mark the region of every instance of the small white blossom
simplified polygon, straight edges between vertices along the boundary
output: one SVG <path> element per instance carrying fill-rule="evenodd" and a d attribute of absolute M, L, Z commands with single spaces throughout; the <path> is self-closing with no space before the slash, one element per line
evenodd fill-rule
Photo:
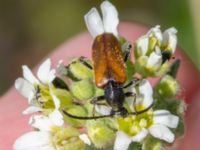
<path fill-rule="evenodd" d="M 137 115 L 135 121 L 139 121 L 139 125 L 138 127 L 133 125 L 134 126 L 130 127 L 134 132 L 138 133 L 133 136 L 132 136 L 128 134 L 123 131 L 118 131 L 115 142 L 114 149 L 117 150 L 126 150 L 132 141 L 137 142 L 141 142 L 148 134 L 149 133 L 154 137 L 165 141 L 171 144 L 174 140 L 175 136 L 172 131 L 171 132 L 169 128 L 175 128 L 178 126 L 179 118 L 168 111 L 166 110 L 157 110 L 153 111 L 152 109 L 147 112 L 146 113 L 144 118 L 137 120 Z M 153 90 L 149 82 L 147 82 L 149 81 L 144 79 L 140 84 L 139 87 L 139 95 L 137 98 L 136 109 L 137 105 L 142 106 L 144 107 L 142 108 L 146 108 L 149 106 L 153 103 Z M 130 103 L 130 106 L 133 107 L 133 103 L 134 102 Z"/>
<path fill-rule="evenodd" d="M 158 56 L 160 52 L 158 52 L 158 50 L 155 49 L 160 49 L 159 51 L 169 50 L 173 54 L 175 51 L 177 43 L 177 35 L 176 37 L 177 30 L 173 27 L 166 30 L 162 33 L 159 25 L 157 25 L 149 30 L 146 35 L 143 36 L 138 39 L 136 43 L 136 47 L 139 52 L 140 56 L 150 55 L 148 54 L 150 50 L 151 52 L 149 53 L 155 52 L 156 52 Z M 154 40 L 152 41 L 149 39 L 154 38 Z M 154 49 L 153 51 L 150 49 L 152 48 Z"/>
<path fill-rule="evenodd" d="M 39 130 L 40 131 L 33 131 L 26 133 L 17 139 L 14 144 L 13 149 L 16 150 L 56 150 L 56 149 L 52 144 L 52 140 L 53 136 L 52 129 L 54 126 L 61 126 L 64 124 L 63 117 L 56 111 L 53 112 L 48 115 L 50 116 L 36 115 L 32 116 L 30 120 L 29 119 L 29 124 L 33 127 Z"/>
<path fill-rule="evenodd" d="M 23 72 L 23 78 L 18 78 L 15 82 L 15 87 L 23 96 L 27 98 L 30 106 L 24 111 L 24 114 L 27 114 L 39 111 L 43 110 L 42 109 L 35 101 L 35 99 L 37 99 L 39 93 L 38 89 L 40 86 L 44 86 L 49 87 L 49 86 L 54 79 L 55 77 L 55 70 L 53 69 L 51 69 L 51 63 L 50 59 L 48 59 L 44 61 L 39 68 L 37 73 L 38 79 L 34 76 L 30 69 L 26 65 L 22 66 Z"/>
<path fill-rule="evenodd" d="M 118 36 L 117 27 L 119 23 L 118 14 L 118 13 L 114 5 L 113 5 L 108 1 L 104 1 L 103 3 L 102 1 L 101 7 L 102 15 L 102 19 L 98 12 L 96 8 L 92 8 L 85 16 L 84 18 L 85 18 L 86 25 L 90 33 L 93 37 L 94 38 L 99 35 L 105 33 L 113 33 L 116 37 Z"/>
<path fill-rule="evenodd" d="M 177 30 L 173 27 L 166 30 L 162 33 L 159 26 L 158 25 L 148 31 L 147 34 L 139 38 L 136 42 L 135 50 L 136 64 L 136 70 L 143 76 L 161 76 L 166 73 L 169 69 L 170 65 L 167 60 L 170 59 L 171 56 L 175 51 L 177 43 L 177 34 L 176 36 Z"/>

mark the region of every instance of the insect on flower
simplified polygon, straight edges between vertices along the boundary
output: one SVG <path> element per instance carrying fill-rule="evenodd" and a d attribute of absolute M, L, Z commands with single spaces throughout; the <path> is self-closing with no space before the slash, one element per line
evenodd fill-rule
<path fill-rule="evenodd" d="M 91 104 L 97 105 L 101 105 L 101 102 L 105 100 L 108 105 L 112 108 L 111 113 L 107 115 L 97 116 L 85 116 L 87 117 L 77 116 L 73 115 L 65 111 L 63 111 L 65 115 L 77 119 L 95 119 L 107 117 L 111 117 L 117 115 L 125 117 L 129 115 L 136 115 L 141 114 L 149 110 L 153 105 L 153 103 L 149 106 L 143 110 L 139 111 L 132 112 L 128 112 L 126 108 L 123 105 L 125 101 L 125 97 L 136 97 L 136 94 L 132 92 L 124 92 L 123 89 L 128 87 L 134 84 L 135 85 L 139 83 L 139 79 L 134 79 L 128 84 L 124 85 L 127 79 L 125 62 L 127 61 L 131 47 L 129 47 L 129 52 L 125 52 L 125 54 L 123 54 L 122 48 L 119 41 L 118 37 L 117 28 L 119 22 L 118 17 L 118 13 L 115 7 L 108 1 L 104 1 L 101 5 L 102 14 L 103 18 L 102 20 L 96 8 L 92 8 L 85 16 L 86 25 L 88 29 L 94 38 L 94 41 L 92 47 L 92 53 L 93 67 L 86 62 L 82 59 L 82 63 L 89 68 L 93 68 L 95 77 L 95 83 L 97 87 L 104 89 L 105 95 L 100 96 L 96 97 L 91 100 Z"/>

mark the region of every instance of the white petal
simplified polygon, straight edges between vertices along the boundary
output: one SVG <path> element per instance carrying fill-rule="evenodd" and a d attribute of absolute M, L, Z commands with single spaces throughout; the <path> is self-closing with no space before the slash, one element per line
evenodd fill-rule
<path fill-rule="evenodd" d="M 56 70 L 54 69 L 50 70 L 50 71 L 48 75 L 48 80 L 47 78 L 48 82 L 49 83 L 50 83 L 55 79 L 56 75 L 54 74 L 56 74 Z"/>
<path fill-rule="evenodd" d="M 139 38 L 137 42 L 137 48 L 141 51 L 141 55 L 143 56 L 147 54 L 146 53 L 148 50 L 149 42 L 149 38 L 147 36 L 143 36 Z"/>
<path fill-rule="evenodd" d="M 35 115 L 30 118 L 29 123 L 32 127 L 36 128 L 42 131 L 50 131 L 52 126 L 54 125 L 52 121 L 46 116 L 40 115 Z"/>
<path fill-rule="evenodd" d="M 150 67 L 160 67 L 162 63 L 162 55 L 158 54 L 154 52 L 152 52 L 149 57 L 147 63 Z"/>
<path fill-rule="evenodd" d="M 132 140 L 131 137 L 130 137 L 123 132 L 122 131 L 118 131 L 116 137 L 114 145 L 114 150 L 127 150 Z"/>
<path fill-rule="evenodd" d="M 35 94 L 35 89 L 33 85 L 29 82 L 26 80 L 22 78 L 18 78 L 15 82 L 15 87 L 22 95 L 30 100 L 33 99 L 33 98 Z"/>
<path fill-rule="evenodd" d="M 41 111 L 44 110 L 40 107 L 34 106 L 30 106 L 21 113 L 25 114 L 29 114 Z"/>
<path fill-rule="evenodd" d="M 103 18 L 103 23 L 105 32 L 112 33 L 117 37 L 118 35 L 117 27 L 119 23 L 118 13 L 115 6 L 113 5 L 108 1 L 104 1 L 101 5 L 101 7 Z"/>
<path fill-rule="evenodd" d="M 175 137 L 174 135 L 166 126 L 157 124 L 155 125 L 153 125 L 149 130 L 150 134 L 156 138 L 164 140 L 169 143 L 172 143 L 173 142 Z"/>
<path fill-rule="evenodd" d="M 171 128 L 176 128 L 178 125 L 179 121 L 179 117 L 176 116 L 170 113 L 169 111 L 165 110 L 156 110 L 156 112 L 155 110 L 153 114 L 154 118 L 153 119 L 155 124 L 162 124 Z"/>
<path fill-rule="evenodd" d="M 170 28 L 164 31 L 163 36 L 163 45 L 170 45 L 168 46 L 172 49 L 172 53 L 174 53 L 176 48 L 177 42 L 177 38 L 176 34 L 177 32 L 176 28 L 172 27 L 173 28 Z"/>
<path fill-rule="evenodd" d="M 49 114 L 49 118 L 54 125 L 58 126 L 62 126 L 64 123 L 63 117 L 61 113 L 59 112 L 60 111 L 55 109 L 52 113 Z"/>
<path fill-rule="evenodd" d="M 29 66 L 23 65 L 22 67 L 23 73 L 23 77 L 32 84 L 34 85 L 35 84 L 39 84 L 39 82 L 35 77 L 32 72 L 28 67 Z"/>
<path fill-rule="evenodd" d="M 142 102 L 145 107 L 146 107 L 150 106 L 153 102 L 153 90 L 151 85 L 149 81 L 145 79 L 143 79 L 139 86 L 139 90 L 141 95 L 143 96 L 143 100 Z"/>
<path fill-rule="evenodd" d="M 31 131 L 33 132 L 29 132 L 23 135 L 16 140 L 13 147 L 14 150 L 37 150 L 35 149 L 40 150 L 45 150 L 44 148 L 48 146 L 49 147 L 49 150 L 54 150 L 50 145 L 51 140 L 51 136 L 52 137 L 50 132 L 48 132 L 42 131 L 44 132 L 38 131 Z M 51 147 L 51 149 L 50 148 Z"/>
<path fill-rule="evenodd" d="M 37 75 L 40 80 L 41 81 L 46 84 L 47 82 L 48 84 L 48 79 L 50 71 L 51 63 L 50 59 L 48 59 L 44 61 L 40 66 L 38 70 Z"/>
<path fill-rule="evenodd" d="M 91 145 L 91 142 L 87 134 L 82 134 L 78 136 L 80 137 L 79 138 L 86 144 Z"/>
<path fill-rule="evenodd" d="M 53 95 L 53 91 L 50 84 L 50 93 L 53 99 L 55 107 L 55 109 L 59 109 L 60 107 L 60 101 L 55 95 L 54 93 Z"/>
<path fill-rule="evenodd" d="M 162 35 L 160 28 L 160 25 L 158 25 L 150 29 L 148 33 L 146 34 L 149 36 L 151 34 L 154 36 L 161 42 L 163 38 Z"/>
<path fill-rule="evenodd" d="M 95 105 L 95 110 L 99 113 L 103 115 L 109 115 L 110 113 L 112 108 L 108 106 L 100 105 Z"/>
<path fill-rule="evenodd" d="M 104 29 L 102 20 L 96 8 L 92 8 L 84 17 L 86 25 L 90 33 L 93 37 L 94 38 L 99 35 L 104 33 Z"/>
<path fill-rule="evenodd" d="M 148 132 L 148 130 L 146 129 L 142 129 L 141 132 L 140 132 L 136 135 L 132 137 L 131 136 L 132 141 L 136 142 L 140 142 L 147 136 Z"/>

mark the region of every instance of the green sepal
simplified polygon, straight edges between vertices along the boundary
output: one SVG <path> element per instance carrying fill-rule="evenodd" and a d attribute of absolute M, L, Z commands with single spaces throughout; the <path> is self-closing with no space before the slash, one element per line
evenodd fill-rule
<path fill-rule="evenodd" d="M 82 63 L 80 61 L 81 58 L 79 58 L 72 61 L 72 62 L 68 67 L 70 74 L 76 78 L 80 80 L 82 79 L 93 78 L 93 71 Z M 87 63 L 91 65 L 91 62 L 89 60 L 85 60 L 86 62 Z"/>
<path fill-rule="evenodd" d="M 64 110 L 67 112 L 71 114 L 76 116 L 80 116 L 84 117 L 88 115 L 86 109 L 84 107 L 77 105 L 72 105 L 66 109 Z M 83 120 L 75 119 L 71 117 L 64 115 L 62 116 L 64 116 L 64 120 L 66 123 L 71 125 L 75 127 L 83 127 L 85 125 L 86 121 L 87 120 Z"/>
<path fill-rule="evenodd" d="M 69 150 L 83 150 L 85 149 L 85 145 L 83 141 L 81 139 L 80 141 L 79 135 L 80 135 L 79 131 L 75 128 L 71 127 L 66 127 L 68 128 L 60 128 L 54 129 L 53 134 L 54 132 L 52 140 L 53 145 L 55 145 L 56 149 Z"/>
<path fill-rule="evenodd" d="M 127 77 L 127 81 L 131 81 L 133 78 L 133 76 L 135 72 L 134 65 L 131 61 L 131 60 L 128 59 L 126 62 L 126 69 L 127 67 L 126 71 Z"/>
<path fill-rule="evenodd" d="M 116 130 L 111 127 L 111 126 L 113 122 L 111 123 L 109 119 L 99 119 L 97 120 L 93 120 L 87 121 L 87 128 L 88 134 L 92 142 L 95 146 L 96 147 L 101 149 L 105 148 L 109 148 L 109 147 L 113 146 L 115 139 L 116 134 Z"/>
<path fill-rule="evenodd" d="M 61 78 L 57 77 L 52 81 L 54 82 L 52 82 L 55 88 L 66 89 L 64 90 L 69 90 L 69 87 L 67 85 Z"/>
<path fill-rule="evenodd" d="M 57 88 L 53 89 L 53 92 L 55 95 L 60 101 L 60 107 L 63 108 L 67 107 L 71 105 L 73 100 L 73 97 L 70 92 L 64 89 L 60 89 Z"/>
<path fill-rule="evenodd" d="M 163 142 L 162 141 L 155 138 L 149 135 L 150 136 L 146 137 L 142 144 L 142 150 L 164 150 Z"/>
<path fill-rule="evenodd" d="M 94 97 L 100 96 L 104 95 L 104 90 L 95 86 L 95 92 Z"/>
<path fill-rule="evenodd" d="M 140 143 L 136 142 L 131 142 L 131 143 L 128 148 L 128 150 L 142 150 L 142 145 Z"/>
<path fill-rule="evenodd" d="M 85 79 L 80 81 L 74 82 L 72 83 L 70 87 L 71 91 L 75 98 L 77 98 L 79 100 L 87 100 L 93 97 L 94 95 L 94 86 L 95 86 L 91 80 L 89 79 Z"/>
<path fill-rule="evenodd" d="M 177 137 L 179 137 L 183 136 L 185 132 L 185 128 L 184 119 L 181 117 L 179 117 L 179 121 L 178 126 L 175 130 L 174 128 L 173 131 Z"/>
<path fill-rule="evenodd" d="M 100 148 L 97 148 L 93 145 L 86 145 L 86 146 L 85 150 L 113 150 L 113 148 L 112 147 L 108 148 L 110 147 L 104 149 Z"/>
<path fill-rule="evenodd" d="M 181 59 L 178 59 L 174 62 L 173 63 L 170 68 L 170 70 L 166 73 L 169 75 L 175 78 L 176 78 L 177 73 L 180 66 L 181 61 L 179 60 Z"/>

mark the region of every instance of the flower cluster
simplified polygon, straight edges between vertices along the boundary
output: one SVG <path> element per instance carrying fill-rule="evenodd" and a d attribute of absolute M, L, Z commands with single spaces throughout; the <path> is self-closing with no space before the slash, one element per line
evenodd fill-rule
<path fill-rule="evenodd" d="M 23 72 L 23 78 L 18 78 L 15 83 L 15 87 L 22 95 L 28 99 L 28 108 L 23 111 L 23 114 L 31 114 L 29 124 L 35 129 L 23 135 L 16 140 L 13 149 L 16 150 L 28 150 L 32 149 L 43 150 L 65 150 L 104 149 L 125 150 L 129 149 L 142 150 L 161 150 L 176 140 L 174 139 L 184 134 L 184 119 L 185 103 L 175 97 L 181 89 L 175 77 L 179 66 L 179 60 L 171 61 L 170 59 L 176 49 L 177 39 L 175 27 L 168 29 L 162 33 L 159 26 L 155 26 L 145 35 L 141 37 L 135 42 L 134 49 L 135 63 L 132 62 L 127 55 L 128 61 L 125 63 L 127 75 L 127 83 L 137 76 L 138 79 L 130 86 L 122 91 L 125 93 L 134 93 L 134 95 L 128 96 L 123 103 L 123 108 L 128 111 L 126 115 L 122 115 L 117 113 L 113 114 L 113 108 L 105 100 L 98 104 L 91 101 L 100 96 L 104 98 L 105 92 L 103 88 L 98 88 L 94 80 L 94 76 L 93 72 L 94 66 L 92 61 L 83 57 L 73 59 L 68 65 L 59 62 L 57 68 L 51 70 L 51 62 L 49 58 L 39 67 L 36 78 L 27 66 L 22 66 Z M 102 19 L 96 8 L 92 8 L 85 16 L 85 20 L 87 27 L 93 38 L 106 33 L 112 34 L 119 42 L 124 56 L 131 49 L 129 42 L 119 35 L 117 28 L 119 22 L 117 9 L 110 2 L 104 1 L 101 5 Z M 159 80 L 153 87 L 147 77 L 155 77 Z M 100 116 L 97 120 L 91 118 Z"/>

